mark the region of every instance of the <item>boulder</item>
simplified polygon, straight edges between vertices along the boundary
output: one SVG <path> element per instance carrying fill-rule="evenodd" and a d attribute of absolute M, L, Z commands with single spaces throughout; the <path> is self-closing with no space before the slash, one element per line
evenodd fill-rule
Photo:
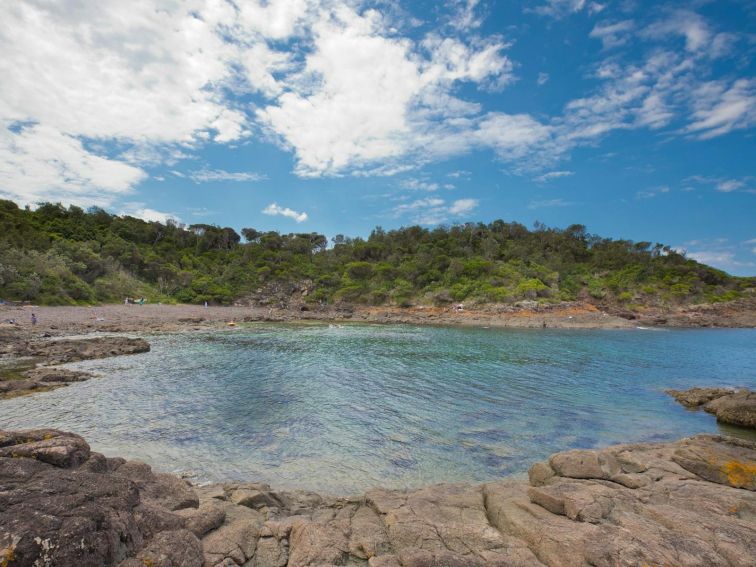
<path fill-rule="evenodd" d="M 707 388 L 695 387 L 688 390 L 679 390 L 669 389 L 665 391 L 683 406 L 690 408 L 696 408 L 710 401 L 720 397 L 732 394 L 734 390 L 727 388 Z"/>
<path fill-rule="evenodd" d="M 672 395 L 677 401 L 689 408 L 703 407 L 705 411 L 714 414 L 719 422 L 750 428 L 756 428 L 756 392 L 746 389 L 736 390 L 720 388 L 693 388 L 687 391 L 667 390 L 668 394 Z"/>
<path fill-rule="evenodd" d="M 712 400 L 704 405 L 704 410 L 715 415 L 718 421 L 723 423 L 756 429 L 756 393 L 748 390 L 742 390 Z"/>
<path fill-rule="evenodd" d="M 0 457 L 23 458 L 33 459 L 62 468 L 71 468 L 79 466 L 90 458 L 90 447 L 80 436 L 49 429 L 12 432 L 6 432 L 0 431 Z"/>
<path fill-rule="evenodd" d="M 130 558 L 138 558 L 139 565 L 184 566 L 201 566 L 202 557 L 197 538 L 183 527 L 183 519 L 141 493 L 160 490 L 159 477 L 141 465 L 130 467 L 128 462 L 118 459 L 108 459 L 91 451 L 87 443 L 78 435 L 48 429 L 13 432 L 0 431 L 0 558 L 0 564 L 14 567 L 59 566 L 95 567 L 118 565 Z M 138 482 L 113 471 L 139 469 L 142 477 Z"/>
<path fill-rule="evenodd" d="M 754 443 L 732 438 L 709 436 L 700 437 L 682 441 L 673 453 L 672 460 L 685 469 L 706 480 L 736 488 L 743 488 L 752 491 L 756 490 L 756 455 L 754 455 Z"/>

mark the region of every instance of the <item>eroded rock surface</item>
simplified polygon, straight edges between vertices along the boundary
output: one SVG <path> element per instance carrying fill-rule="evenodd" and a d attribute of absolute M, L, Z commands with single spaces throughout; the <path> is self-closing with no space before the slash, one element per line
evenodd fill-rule
<path fill-rule="evenodd" d="M 79 361 L 146 352 L 150 350 L 150 344 L 145 339 L 120 336 L 106 336 L 102 337 L 79 339 L 70 338 L 54 340 L 34 341 L 17 344 L 15 356 L 41 357 L 45 359 L 46 364 L 52 365 Z"/>
<path fill-rule="evenodd" d="M 721 388 L 700 388 L 696 387 L 685 391 L 667 390 L 667 393 L 674 397 L 681 404 L 689 408 L 696 408 L 701 407 L 706 411 L 715 415 L 719 422 L 751 428 L 756 428 L 756 393 L 747 389 L 736 390 Z"/>
<path fill-rule="evenodd" d="M 566 451 L 530 468 L 530 482 L 504 480 L 483 485 L 443 484 L 405 491 L 376 489 L 360 497 L 335 498 L 302 491 L 276 491 L 262 483 L 237 483 L 192 487 L 176 477 L 155 473 L 143 463 L 106 458 L 91 451 L 85 441 L 76 435 L 50 430 L 0 433 L 0 564 L 4 567 L 43 565 L 55 566 L 180 567 L 291 567 L 349 565 L 377 567 L 577 566 L 614 567 L 649 565 L 704 566 L 751 566 L 756 555 L 756 444 L 707 434 L 672 443 L 617 446 L 595 451 Z"/>
<path fill-rule="evenodd" d="M 13 357 L 36 361 L 41 360 L 47 366 L 38 366 L 21 372 L 9 379 L 6 373 L 0 373 L 0 397 L 10 397 L 44 391 L 64 386 L 68 384 L 87 380 L 93 377 L 92 373 L 53 366 L 60 364 L 85 360 L 146 352 L 150 350 L 150 344 L 143 339 L 118 336 L 101 337 L 80 339 L 46 340 L 18 340 L 8 345 L 8 353 Z"/>

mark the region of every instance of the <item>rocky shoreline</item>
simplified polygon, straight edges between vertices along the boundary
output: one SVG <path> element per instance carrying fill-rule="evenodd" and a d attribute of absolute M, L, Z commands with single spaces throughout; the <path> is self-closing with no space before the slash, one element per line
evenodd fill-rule
<path fill-rule="evenodd" d="M 756 393 L 746 389 L 737 390 L 725 388 L 703 388 L 697 387 L 685 391 L 667 390 L 668 393 L 684 406 L 690 409 L 702 408 L 707 412 L 716 416 L 718 422 L 749 428 L 756 429 Z"/>
<path fill-rule="evenodd" d="M 506 479 L 482 485 L 442 484 L 409 491 L 376 489 L 360 496 L 337 498 L 299 491 L 277 491 L 265 484 L 245 483 L 193 486 L 177 476 L 153 472 L 147 464 L 94 454 L 81 436 L 53 430 L 0 432 L 0 567 L 37 566 L 190 567 L 368 565 L 374 567 L 472 566 L 494 565 L 511 566 L 751 565 L 756 553 L 756 443 L 706 434 L 672 443 L 615 446 L 606 449 L 566 451 L 530 467 L 529 482 Z M 48 308 L 39 311 L 39 324 L 0 325 L 0 359 L 17 363 L 11 370 L 0 368 L 0 397 L 32 393 L 91 378 L 89 374 L 55 366 L 62 363 L 148 351 L 148 341 L 119 335 L 71 336 L 76 333 L 212 329 L 247 320 L 294 320 L 270 310 L 250 312 L 248 308 L 186 308 L 182 306 L 108 306 L 104 308 Z M 754 427 L 754 393 L 717 389 L 698 389 L 671 393 L 689 407 L 702 406 L 726 423 L 734 414 L 739 424 Z M 551 316 L 567 325 L 606 319 L 602 312 L 553 311 Z M 323 319 L 424 324 L 379 312 Z M 483 325 L 482 315 L 455 315 L 457 323 Z M 444 315 L 434 318 L 426 312 L 427 322 L 444 324 Z M 531 317 L 517 314 L 530 326 L 543 326 Z M 296 320 L 311 320 L 304 311 Z"/>
<path fill-rule="evenodd" d="M 633 311 L 613 305 L 597 305 L 587 302 L 566 302 L 549 305 L 541 305 L 531 300 L 512 305 L 461 305 L 443 307 L 419 306 L 404 308 L 387 306 L 377 307 L 344 305 L 315 307 L 302 304 L 271 306 L 240 305 L 227 307 L 186 305 L 107 305 L 88 307 L 41 307 L 0 305 L 0 338 L 8 320 L 16 321 L 14 327 L 26 332 L 46 332 L 54 336 L 73 333 L 161 331 L 172 331 L 222 326 L 232 322 L 356 322 L 456 326 L 518 328 L 631 328 L 639 327 L 678 328 L 756 328 L 756 300 L 739 300 L 720 304 L 693 305 L 667 309 L 649 308 Z M 31 327 L 31 312 L 37 315 L 38 325 Z"/>
<path fill-rule="evenodd" d="M 505 479 L 481 485 L 442 484 L 409 491 L 376 489 L 359 496 L 338 498 L 299 491 L 277 491 L 264 484 L 246 483 L 194 486 L 175 476 L 153 472 L 147 464 L 95 454 L 80 436 L 53 430 L 0 432 L 0 563 L 4 567 L 48 566 L 189 567 L 295 567 L 335 565 L 367 565 L 374 567 L 476 566 L 637 566 L 641 565 L 746 566 L 756 557 L 756 443 L 711 435 L 701 435 L 671 443 L 622 445 L 599 450 L 576 450 L 559 453 L 531 467 L 528 482 Z"/>
<path fill-rule="evenodd" d="M 0 338 L 4 339 L 2 356 L 6 363 L 6 368 L 0 368 L 0 399 L 47 391 L 73 383 L 87 380 L 93 377 L 91 373 L 63 368 L 57 365 L 80 361 L 147 352 L 151 349 L 149 343 L 141 338 L 114 336 L 52 339 L 49 335 L 37 338 L 27 333 L 8 333 L 4 335 L 0 331 Z"/>

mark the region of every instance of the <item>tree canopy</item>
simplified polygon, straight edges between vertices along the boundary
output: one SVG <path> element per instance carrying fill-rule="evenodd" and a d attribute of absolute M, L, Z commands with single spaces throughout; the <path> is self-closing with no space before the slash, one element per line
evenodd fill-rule
<path fill-rule="evenodd" d="M 281 233 L 244 227 L 239 235 L 233 228 L 204 224 L 183 225 L 146 221 L 128 216 L 116 216 L 96 207 L 89 210 L 45 202 L 33 210 L 20 208 L 12 201 L 0 200 L 0 298 L 51 304 L 69 304 L 120 301 L 127 296 L 143 296 L 151 300 L 227 304 L 284 284 L 307 285 L 306 301 L 323 304 L 342 302 L 379 305 L 443 304 L 451 302 L 510 303 L 526 299 L 547 302 L 582 299 L 637 305 L 727 301 L 755 293 L 756 278 L 739 278 L 697 262 L 662 244 L 605 238 L 590 234 L 584 225 L 573 225 L 561 230 L 538 224 L 531 230 L 516 222 L 468 223 L 427 229 L 415 225 L 387 231 L 377 226 L 366 239 L 338 235 L 330 240 L 318 233 Z"/>

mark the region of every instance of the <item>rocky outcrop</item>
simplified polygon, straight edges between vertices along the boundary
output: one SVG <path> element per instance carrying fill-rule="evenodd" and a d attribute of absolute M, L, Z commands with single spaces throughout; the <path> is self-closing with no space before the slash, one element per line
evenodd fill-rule
<path fill-rule="evenodd" d="M 667 390 L 667 393 L 674 397 L 677 401 L 686 407 L 691 408 L 701 407 L 706 411 L 715 415 L 719 422 L 751 428 L 756 428 L 756 393 L 746 389 L 736 390 L 721 388 L 693 388 L 685 391 Z"/>
<path fill-rule="evenodd" d="M 142 353 L 150 350 L 150 344 L 143 339 L 117 336 L 82 339 L 42 340 L 18 340 L 10 344 L 11 354 L 14 358 L 26 358 L 40 361 L 49 366 L 41 366 L 14 373 L 0 373 L 0 398 L 9 397 L 45 391 L 76 382 L 84 381 L 94 377 L 91 373 L 52 366 L 65 363 L 122 355 Z"/>
<path fill-rule="evenodd" d="M 66 339 L 34 341 L 19 343 L 16 348 L 16 356 L 22 356 L 38 358 L 43 358 L 46 364 L 51 365 L 122 355 L 141 353 L 149 351 L 151 346 L 145 339 L 120 336 L 106 336 L 102 337 L 79 339 Z"/>
<path fill-rule="evenodd" d="M 143 463 L 107 458 L 93 452 L 81 437 L 53 430 L 0 432 L 0 564 L 4 567 L 28 566 L 199 567 L 294 567 L 340 565 L 367 565 L 371 567 L 494 566 L 635 566 L 639 565 L 746 566 L 756 557 L 756 444 L 707 434 L 672 443 L 618 446 L 596 451 L 580 450 L 559 453 L 529 469 L 529 483 L 504 479 L 484 485 L 444 484 L 406 491 L 376 489 L 360 497 L 334 498 L 301 491 L 276 491 L 260 483 L 235 483 L 193 487 L 174 476 L 156 473 Z"/>
<path fill-rule="evenodd" d="M 93 452 L 80 436 L 53 430 L 0 432 L 0 566 L 90 566 L 117 565 L 130 557 L 155 557 L 154 565 L 191 565 L 191 562 L 169 560 L 201 546 L 196 537 L 184 528 L 184 520 L 165 506 L 167 502 L 179 506 L 197 506 L 197 498 L 189 486 L 172 476 L 152 473 L 146 465 L 108 458 Z"/>

